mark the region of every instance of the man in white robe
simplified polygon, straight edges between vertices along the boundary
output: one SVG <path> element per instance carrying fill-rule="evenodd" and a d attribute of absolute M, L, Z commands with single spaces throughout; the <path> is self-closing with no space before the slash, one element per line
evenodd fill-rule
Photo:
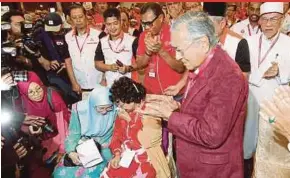
<path fill-rule="evenodd" d="M 290 75 L 290 50 L 288 49 L 290 44 L 290 38 L 280 32 L 280 28 L 283 21 L 283 3 L 277 2 L 267 2 L 261 5 L 260 18 L 259 22 L 261 26 L 262 34 L 260 35 L 252 36 L 247 39 L 249 45 L 251 60 L 251 72 L 249 80 L 250 85 L 250 89 L 258 103 L 261 104 L 263 100 L 272 97 L 276 88 L 281 85 L 286 85 L 289 83 Z M 256 154 L 255 159 L 254 177 L 259 178 L 272 178 L 276 177 L 283 178 L 289 178 L 290 172 L 290 155 L 284 144 L 289 143 L 281 137 L 276 135 L 269 124 L 261 118 L 259 121 L 259 134 Z"/>

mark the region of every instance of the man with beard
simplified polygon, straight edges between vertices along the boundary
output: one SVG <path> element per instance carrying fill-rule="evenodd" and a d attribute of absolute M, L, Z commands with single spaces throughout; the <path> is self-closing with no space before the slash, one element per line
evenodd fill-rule
<path fill-rule="evenodd" d="M 246 19 L 238 23 L 234 24 L 230 29 L 239 34 L 245 38 L 253 35 L 260 34 L 261 32 L 258 22 L 259 20 L 260 7 L 262 3 L 260 2 L 250 2 L 248 6 L 248 13 L 249 17 Z"/>

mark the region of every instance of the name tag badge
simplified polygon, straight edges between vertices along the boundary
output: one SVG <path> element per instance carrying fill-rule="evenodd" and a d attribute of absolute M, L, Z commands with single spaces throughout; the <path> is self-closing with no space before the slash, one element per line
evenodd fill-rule
<path fill-rule="evenodd" d="M 149 66 L 149 77 L 155 78 L 156 76 L 156 75 L 155 68 L 154 70 L 155 64 L 154 63 L 150 63 Z"/>
<path fill-rule="evenodd" d="M 122 155 L 122 157 L 119 163 L 119 165 L 125 168 L 129 168 L 130 165 L 135 155 L 135 152 L 130 150 L 126 150 Z"/>
<path fill-rule="evenodd" d="M 82 92 L 82 100 L 87 100 L 90 93 L 91 92 Z"/>
<path fill-rule="evenodd" d="M 156 77 L 156 73 L 154 72 L 149 72 L 149 77 L 155 78 Z"/>

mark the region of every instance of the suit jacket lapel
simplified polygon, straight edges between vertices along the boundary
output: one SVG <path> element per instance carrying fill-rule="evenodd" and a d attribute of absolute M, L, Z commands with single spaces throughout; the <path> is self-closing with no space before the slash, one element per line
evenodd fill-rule
<path fill-rule="evenodd" d="M 183 105 L 181 109 L 183 109 L 187 107 L 198 93 L 207 85 L 208 81 L 213 74 L 216 69 L 216 67 L 220 61 L 221 58 L 225 56 L 221 56 L 219 55 L 224 53 L 220 46 L 217 46 L 218 49 L 216 50 L 214 55 L 208 65 L 205 69 L 203 73 L 197 78 L 195 83 L 189 91 L 188 94 L 187 98 L 185 98 L 182 105 Z"/>
<path fill-rule="evenodd" d="M 189 104 L 190 104 L 193 99 L 199 92 L 200 91 L 205 87 L 207 83 L 207 79 L 204 77 L 199 77 L 196 81 L 195 83 L 189 91 L 188 94 L 187 98 L 185 98 L 182 109 L 187 107 L 188 105 Z"/>

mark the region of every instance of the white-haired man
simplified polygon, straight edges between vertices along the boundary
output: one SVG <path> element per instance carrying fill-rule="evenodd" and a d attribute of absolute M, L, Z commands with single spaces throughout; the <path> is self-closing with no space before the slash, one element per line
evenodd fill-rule
<path fill-rule="evenodd" d="M 259 23 L 263 34 L 248 38 L 251 60 L 251 74 L 249 79 L 250 89 L 258 103 L 261 104 L 263 100 L 272 97 L 276 88 L 284 84 L 288 84 L 290 80 L 290 50 L 287 48 L 290 44 L 290 38 L 280 32 L 280 28 L 283 21 L 283 2 L 266 2 L 261 5 L 260 12 L 260 18 Z M 254 177 L 273 178 L 273 177 L 288 178 L 290 174 L 290 155 L 285 148 L 288 142 L 276 136 L 269 124 L 262 119 L 259 119 L 259 134 L 256 154 L 255 155 L 255 160 Z M 275 118 L 269 117 L 269 123 L 274 122 Z"/>

